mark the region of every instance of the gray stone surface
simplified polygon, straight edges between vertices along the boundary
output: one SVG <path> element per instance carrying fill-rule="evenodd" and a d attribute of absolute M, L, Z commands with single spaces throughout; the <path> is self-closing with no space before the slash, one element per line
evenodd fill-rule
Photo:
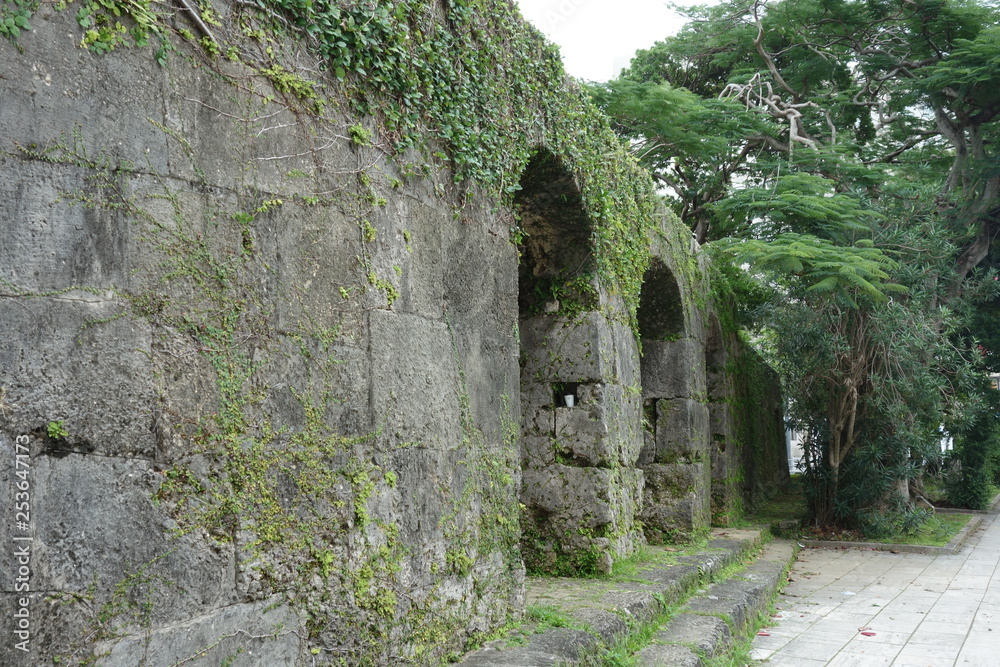
<path fill-rule="evenodd" d="M 151 495 L 163 480 L 162 473 L 147 461 L 76 454 L 57 456 L 43 454 L 37 438 L 29 437 L 31 452 L 28 480 L 16 477 L 13 465 L 4 472 L 0 500 L 8 543 L 13 545 L 15 536 L 29 535 L 31 612 L 35 615 L 32 660 L 43 661 L 78 650 L 89 656 L 89 648 L 74 648 L 86 636 L 93 633 L 98 613 L 103 608 L 104 622 L 128 629 L 144 617 L 155 626 L 174 623 L 207 610 L 236 602 L 234 545 L 204 538 L 201 534 L 176 535 L 177 526 L 152 502 Z M 17 482 L 28 481 L 31 531 L 17 530 L 14 497 Z M 0 572 L 5 592 L 18 593 L 12 568 L 16 563 L 8 552 L 0 560 Z M 14 460 L 15 443 L 0 431 L 0 452 L 9 460 Z"/>
<path fill-rule="evenodd" d="M 748 592 L 733 588 L 722 588 L 713 585 L 705 594 L 691 599 L 682 609 L 683 611 L 703 615 L 722 616 L 731 624 L 734 630 L 741 629 L 748 620 L 753 611 L 755 598 Z"/>
<path fill-rule="evenodd" d="M 542 634 L 533 636 L 527 646 L 506 650 L 501 650 L 494 647 L 488 647 L 470 654 L 460 663 L 465 667 L 489 667 L 495 665 L 499 667 L 543 667 L 570 664 L 581 655 L 583 651 L 595 646 L 597 641 L 594 636 L 582 630 L 563 628 L 553 628 Z"/>
<path fill-rule="evenodd" d="M 713 616 L 706 616 L 689 613 L 680 613 L 669 621 L 655 637 L 655 641 L 660 642 L 686 645 L 705 657 L 713 657 L 717 654 L 727 650 L 732 640 L 732 633 L 728 624 L 720 618 Z"/>
<path fill-rule="evenodd" d="M 520 323 L 522 358 L 522 377 L 531 378 L 535 377 L 547 382 L 607 382 L 613 378 L 614 349 L 610 325 L 600 313 L 589 312 L 572 319 L 541 315 L 524 320 Z"/>
<path fill-rule="evenodd" d="M 624 416 L 628 415 L 625 392 L 621 386 L 597 383 L 581 385 L 578 390 L 580 403 L 572 407 L 555 407 L 555 437 L 558 452 L 581 465 L 611 468 L 622 464 L 631 468 L 635 458 L 629 455 L 632 449 L 622 428 Z"/>
<path fill-rule="evenodd" d="M 523 484 L 522 499 L 529 507 L 537 509 L 549 515 L 548 522 L 582 527 L 590 531 L 599 530 L 611 532 L 616 524 L 629 510 L 628 503 L 638 490 L 641 478 L 635 472 L 623 471 L 614 471 L 604 468 L 564 466 L 559 464 L 539 470 L 523 470 Z"/>
<path fill-rule="evenodd" d="M 709 513 L 708 496 L 700 492 L 709 473 L 709 467 L 703 463 L 650 464 L 643 466 L 645 479 L 642 517 L 647 538 L 654 543 L 685 539 L 703 526 L 708 525 Z"/>
<path fill-rule="evenodd" d="M 691 649 L 684 646 L 673 645 L 651 644 L 634 655 L 641 665 L 652 667 L 700 667 L 702 663 L 701 659 Z"/>
<path fill-rule="evenodd" d="M 302 641 L 300 637 L 305 631 L 305 621 L 279 598 L 248 604 L 232 605 L 179 623 L 159 627 L 148 635 L 128 636 L 118 641 L 98 646 L 96 651 L 99 655 L 108 652 L 99 662 L 108 667 L 128 667 L 141 664 L 151 667 L 166 667 L 189 661 L 199 664 L 225 664 L 234 667 L 255 667 L 263 665 L 278 667 L 292 667 L 302 663 Z"/>
<path fill-rule="evenodd" d="M 705 370 L 705 359 L 703 343 L 694 338 L 682 338 L 674 341 L 649 341 L 644 343 L 642 362 L 642 389 L 644 398 L 694 398 L 704 396 L 707 390 Z"/>
<path fill-rule="evenodd" d="M 375 310 L 370 313 L 371 351 L 372 367 L 382 370 L 372 375 L 372 410 L 391 446 L 398 446 L 403 443 L 417 443 L 434 449 L 448 449 L 456 446 L 462 441 L 458 372 L 450 335 L 446 324 L 410 315 L 395 314 L 389 311 Z"/>
<path fill-rule="evenodd" d="M 578 621 L 587 631 L 601 639 L 605 643 L 610 645 L 627 633 L 628 627 L 624 615 L 619 612 L 620 608 L 614 607 L 612 601 L 602 600 L 602 602 L 608 602 L 610 606 L 604 609 L 593 607 L 586 607 L 575 611 L 573 615 L 574 621 Z M 615 611 L 608 611 L 609 607 L 615 609 Z"/>
<path fill-rule="evenodd" d="M 149 350 L 151 333 L 146 324 L 122 319 L 81 330 L 87 321 L 119 316 L 123 309 L 116 299 L 104 293 L 98 295 L 76 291 L 57 296 L 28 299 L 0 299 L 0 319 L 8 332 L 0 338 L 0 374 L 5 392 L 6 415 L 2 417 L 10 434 L 45 433 L 49 422 L 62 422 L 67 435 L 57 441 L 46 437 L 35 444 L 42 451 L 52 451 L 56 456 L 72 451 L 112 456 L 140 456 L 151 459 L 156 455 L 155 417 L 152 405 L 155 394 L 149 357 L 143 352 Z"/>
<path fill-rule="evenodd" d="M 708 457 L 709 427 L 709 409 L 704 403 L 688 398 L 662 399 L 656 401 L 655 448 L 652 452 L 644 451 L 640 459 L 640 464 L 653 463 L 693 463 L 706 461 Z"/>
<path fill-rule="evenodd" d="M 664 485 L 644 497 L 642 405 L 642 395 L 700 401 L 705 395 L 704 326 L 697 308 L 707 291 L 703 261 L 691 271 L 689 232 L 667 217 L 652 250 L 676 276 L 684 319 L 682 340 L 651 347 L 642 364 L 620 287 L 591 278 L 597 301 L 577 318 L 519 314 L 519 250 L 510 240 L 516 213 L 428 157 L 447 148 L 433 141 L 398 154 L 388 148 L 395 137 L 372 118 L 356 118 L 340 84 L 322 74 L 307 50 L 274 40 L 267 61 L 311 80 L 328 104 L 320 119 L 299 99 L 256 70 L 257 52 L 239 62 L 207 56 L 199 46 L 178 40 L 167 67 L 157 65 L 150 48 L 120 49 L 99 56 L 82 47 L 76 17 L 43 3 L 16 44 L 0 39 L 0 200 L 0 449 L 30 435 L 34 585 L 62 602 L 31 599 L 39 618 L 37 658 L 94 656 L 92 619 L 137 569 L 130 613 L 149 600 L 148 636 L 140 639 L 132 616 L 119 629 L 132 638 L 110 649 L 123 665 L 139 655 L 167 663 L 198 653 L 216 632 L 269 633 L 256 616 L 278 614 L 291 626 L 308 607 L 316 645 L 296 648 L 292 635 L 250 640 L 236 661 L 298 662 L 318 644 L 351 663 L 377 642 L 380 661 L 408 655 L 430 634 L 436 643 L 423 654 L 434 661 L 517 615 L 523 605 L 523 565 L 519 558 L 519 499 L 544 530 L 540 540 L 608 567 L 643 543 L 637 525 L 644 501 L 682 507 L 691 524 L 706 525 L 707 474 L 688 472 L 696 492 L 671 495 Z M 589 219 L 580 203 L 578 161 L 557 155 L 562 171 L 531 187 L 530 215 L 561 212 L 560 220 L 541 220 L 533 251 L 582 267 L 596 267 Z M 317 527 L 305 542 L 271 535 L 261 547 L 262 507 Z M 556 407 L 552 395 L 555 383 L 574 383 L 580 399 L 576 408 Z M 0 557 L 4 620 L 13 606 L 10 558 Z M 671 447 L 699 429 L 695 413 L 676 424 Z M 220 662 L 239 647 L 226 641 L 201 658 Z M 291 601 L 292 610 L 259 607 L 273 593 Z M 349 139 L 354 124 L 372 131 L 371 146 Z M 213 4 L 224 26 L 237 19 L 232 5 Z M 542 146 L 549 130 L 542 124 L 524 146 Z M 155 495 L 167 481 L 190 490 Z M 558 221 L 575 225 L 562 247 Z M 552 657 L 560 652 L 540 644 L 529 651 Z"/>

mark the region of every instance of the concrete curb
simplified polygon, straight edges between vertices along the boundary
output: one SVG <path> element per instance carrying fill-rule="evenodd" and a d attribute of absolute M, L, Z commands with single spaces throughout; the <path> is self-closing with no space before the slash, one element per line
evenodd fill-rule
<path fill-rule="evenodd" d="M 558 586 L 560 596 L 552 596 L 553 601 L 564 600 L 568 603 L 560 609 L 581 629 L 553 628 L 532 636 L 524 646 L 509 647 L 504 638 L 466 656 L 460 665 L 471 667 L 534 667 L 575 664 L 587 657 L 593 657 L 619 641 L 638 625 L 648 623 L 667 607 L 677 605 L 690 596 L 675 617 L 661 629 L 653 643 L 635 654 L 643 665 L 701 665 L 700 655 L 709 656 L 723 652 L 730 646 L 733 635 L 744 631 L 749 621 L 769 603 L 796 551 L 794 542 L 776 541 L 766 546 L 763 553 L 743 571 L 723 581 L 706 585 L 713 575 L 744 558 L 760 541 L 759 531 L 727 531 L 714 531 L 720 536 L 709 541 L 705 551 L 695 555 L 678 558 L 678 564 L 652 567 L 625 582 L 610 582 L 598 580 L 540 579 L 529 584 L 529 598 L 545 601 L 545 586 Z"/>
<path fill-rule="evenodd" d="M 865 542 L 799 539 L 799 543 L 804 546 L 820 548 L 837 549 L 861 549 L 933 555 L 949 555 L 957 553 L 972 531 L 979 526 L 982 520 L 982 514 L 969 512 L 960 512 L 973 514 L 967 524 L 944 546 L 934 546 Z"/>
<path fill-rule="evenodd" d="M 750 630 L 756 615 L 765 610 L 782 582 L 787 569 L 794 561 L 797 550 L 794 541 L 779 540 L 769 544 L 755 562 L 744 570 L 723 581 L 711 585 L 694 595 L 656 635 L 653 642 L 635 654 L 640 664 L 653 667 L 682 666 L 696 667 L 702 664 L 702 657 L 716 657 L 729 649 L 734 638 L 744 635 Z"/>
<path fill-rule="evenodd" d="M 1000 507 L 1000 492 L 991 501 L 987 510 L 975 510 L 959 508 L 943 507 L 934 509 L 935 513 L 948 514 L 979 514 L 984 515 L 996 513 Z"/>

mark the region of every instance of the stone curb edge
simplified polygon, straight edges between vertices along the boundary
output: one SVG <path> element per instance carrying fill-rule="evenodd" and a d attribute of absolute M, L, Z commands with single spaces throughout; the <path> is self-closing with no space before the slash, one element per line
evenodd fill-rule
<path fill-rule="evenodd" d="M 768 544 L 755 562 L 725 580 L 712 584 L 691 598 L 657 634 L 653 642 L 635 654 L 640 664 L 649 667 L 702 667 L 702 656 L 712 658 L 724 654 L 731 646 L 734 640 L 755 630 L 755 617 L 766 609 L 785 579 L 786 572 L 794 562 L 798 552 L 797 543 L 787 540 L 775 540 Z"/>
<path fill-rule="evenodd" d="M 868 542 L 800 539 L 799 543 L 804 546 L 816 548 L 873 550 L 933 555 L 952 555 L 956 553 L 973 530 L 982 522 L 982 514 L 973 514 L 967 524 L 944 546 L 937 546 L 915 545 Z"/>
<path fill-rule="evenodd" d="M 650 622 L 662 609 L 661 601 L 675 602 L 688 596 L 700 586 L 705 586 L 686 601 L 674 618 L 660 630 L 654 642 L 637 653 L 644 665 L 701 665 L 701 658 L 692 648 L 709 657 L 728 650 L 734 636 L 746 630 L 747 623 L 773 598 L 798 550 L 794 542 L 776 539 L 766 545 L 763 553 L 752 563 L 726 580 L 706 585 L 703 578 L 737 562 L 761 542 L 759 538 L 728 547 L 724 554 L 702 554 L 687 561 L 692 564 L 696 558 L 704 562 L 697 563 L 700 574 L 686 581 L 685 590 L 663 591 L 658 601 L 655 596 L 622 590 L 619 610 L 641 623 Z M 618 615 L 594 609 L 587 621 L 590 631 L 567 628 L 552 628 L 532 637 L 527 645 L 508 649 L 497 648 L 501 640 L 467 655 L 461 664 L 466 667 L 540 667 L 544 665 L 571 665 L 624 637 L 629 627 Z M 723 620 L 722 616 L 729 618 L 732 626 Z"/>

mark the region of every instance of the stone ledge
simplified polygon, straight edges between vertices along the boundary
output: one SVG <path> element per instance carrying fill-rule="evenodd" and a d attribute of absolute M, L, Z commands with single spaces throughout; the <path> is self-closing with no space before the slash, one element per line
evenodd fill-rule
<path fill-rule="evenodd" d="M 754 563 L 740 572 L 697 593 L 656 635 L 653 642 L 634 655 L 642 665 L 679 665 L 696 667 L 702 664 L 701 657 L 713 657 L 723 653 L 730 648 L 733 638 L 744 634 L 755 615 L 766 609 L 781 582 L 786 569 L 794 559 L 797 549 L 792 541 L 775 541 L 768 545 Z"/>
<path fill-rule="evenodd" d="M 720 571 L 738 562 L 761 542 L 759 530 L 716 530 L 704 550 L 694 555 L 678 557 L 676 564 L 666 565 L 651 564 L 626 581 L 599 579 L 531 578 L 527 585 L 528 605 L 548 605 L 554 607 L 579 629 L 553 628 L 532 636 L 524 646 L 509 646 L 507 638 L 494 641 L 487 646 L 466 656 L 460 664 L 468 667 L 489 665 L 531 667 L 559 664 L 575 664 L 584 655 L 593 655 L 624 637 L 631 627 L 649 622 L 667 607 L 677 605 Z M 740 574 L 696 593 L 688 605 L 699 599 L 723 598 L 708 591 L 716 591 L 744 607 L 743 617 L 747 617 L 769 601 L 794 553 L 792 542 L 768 546 L 761 557 Z M 699 665 L 700 657 L 688 647 L 675 644 L 653 644 L 639 653 L 645 665 Z M 713 651 L 727 649 L 732 631 L 724 620 L 716 618 L 727 630 L 719 630 L 709 616 L 683 615 L 696 617 L 685 627 L 697 625 L 712 626 L 724 640 L 687 634 L 701 651 L 711 645 Z"/>

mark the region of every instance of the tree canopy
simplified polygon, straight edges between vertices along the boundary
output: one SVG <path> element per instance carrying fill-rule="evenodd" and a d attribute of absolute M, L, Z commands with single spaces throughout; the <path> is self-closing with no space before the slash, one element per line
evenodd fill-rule
<path fill-rule="evenodd" d="M 940 425 L 964 427 L 984 401 L 979 378 L 990 351 L 979 339 L 995 339 L 997 281 L 993 280 L 991 252 L 1000 227 L 1000 9 L 983 0 L 726 0 L 716 6 L 686 8 L 689 21 L 679 34 L 640 52 L 617 80 L 589 87 L 595 100 L 610 115 L 620 136 L 652 171 L 671 205 L 698 238 L 772 288 L 776 297 L 754 322 L 794 401 L 789 408 L 794 423 L 810 434 L 806 473 L 815 477 L 812 510 L 817 523 L 855 524 L 875 530 L 885 517 L 905 514 L 918 491 L 921 466 L 940 456 Z"/>

